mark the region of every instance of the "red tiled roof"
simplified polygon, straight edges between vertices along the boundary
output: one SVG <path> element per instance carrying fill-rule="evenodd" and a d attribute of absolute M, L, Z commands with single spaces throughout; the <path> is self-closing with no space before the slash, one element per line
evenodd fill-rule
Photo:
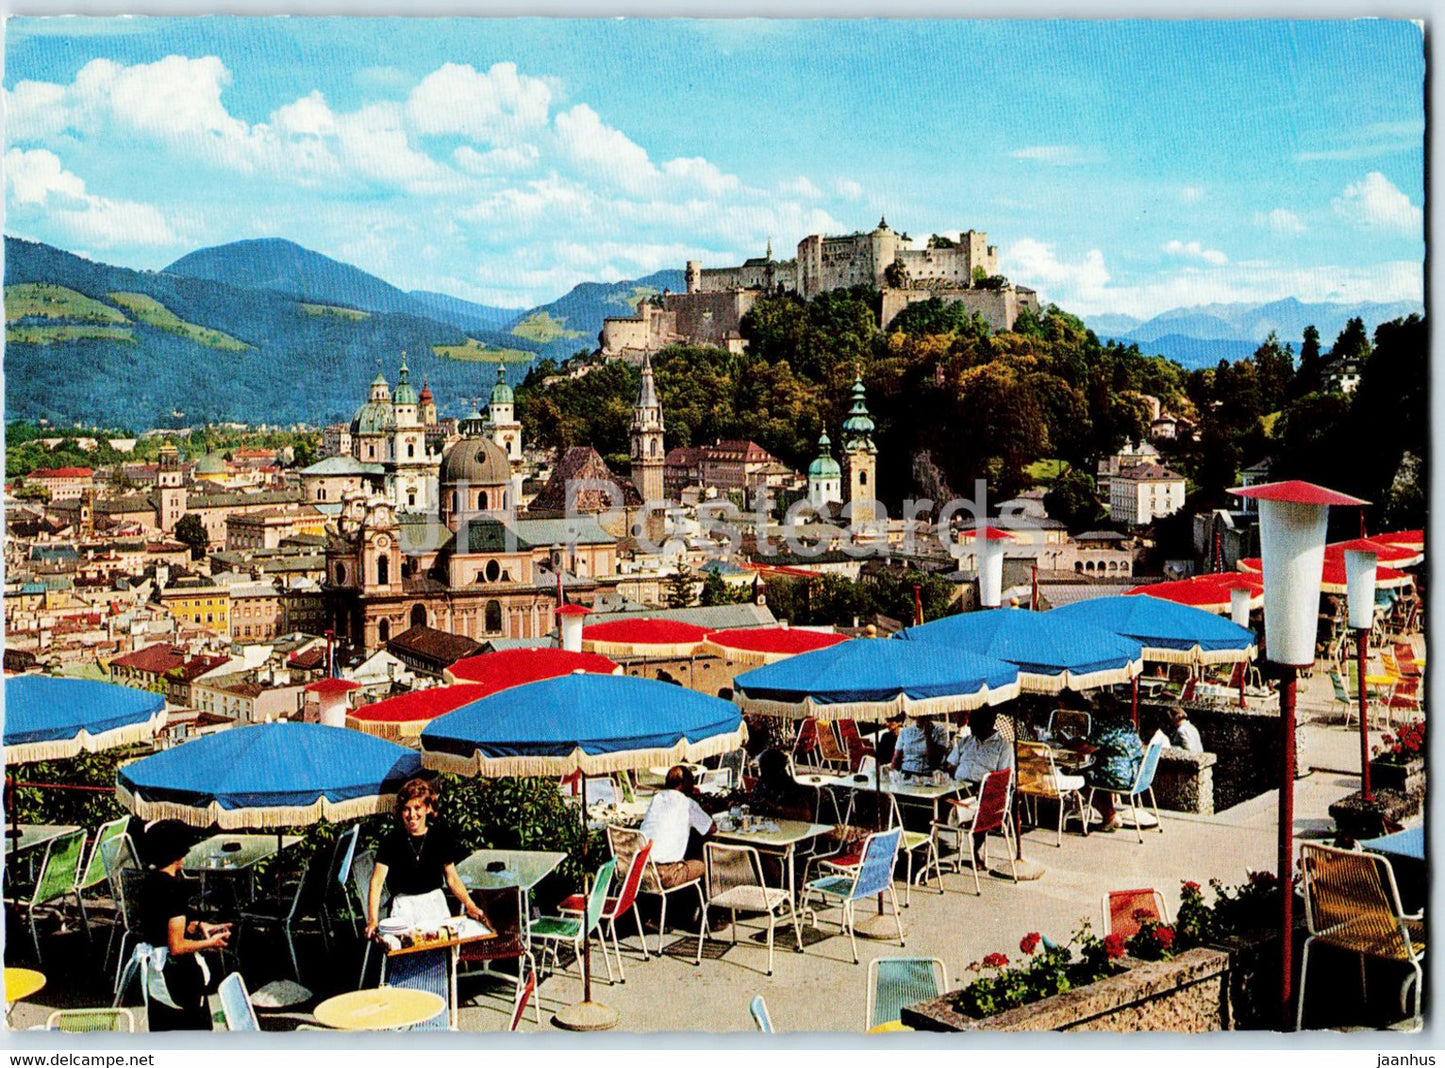
<path fill-rule="evenodd" d="M 32 478 L 92 478 L 94 473 L 92 468 L 85 467 L 64 467 L 60 468 L 35 470 L 27 477 Z"/>
<path fill-rule="evenodd" d="M 117 667 L 158 675 L 185 664 L 185 652 L 183 648 L 165 643 L 159 643 L 116 658 L 111 661 L 112 668 Z"/>
<path fill-rule="evenodd" d="M 288 663 L 299 670 L 310 670 L 319 667 L 326 662 L 326 647 L 317 645 L 302 652 L 294 654 L 289 658 Z"/>

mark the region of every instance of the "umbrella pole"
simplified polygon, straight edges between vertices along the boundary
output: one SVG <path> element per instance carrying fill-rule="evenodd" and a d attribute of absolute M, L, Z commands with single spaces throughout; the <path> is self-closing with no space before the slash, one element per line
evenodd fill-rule
<path fill-rule="evenodd" d="M 1362 794 L 1364 801 L 1373 801 L 1370 774 L 1366 674 L 1368 651 L 1368 642 L 1370 631 L 1364 628 L 1356 630 L 1357 644 L 1357 666 L 1362 778 Z"/>
<path fill-rule="evenodd" d="M 1131 680 L 1131 712 L 1134 729 L 1137 731 L 1139 723 L 1139 687 L 1138 676 L 1134 676 Z"/>
<path fill-rule="evenodd" d="M 582 962 L 584 997 L 582 1001 L 562 1009 L 554 1018 L 556 1025 L 566 1030 L 579 1031 L 607 1030 L 616 1027 L 619 1021 L 619 1015 L 616 1010 L 591 1000 L 590 937 L 590 900 L 592 888 L 592 877 L 584 873 L 582 924 L 583 943 Z M 587 774 L 579 770 L 580 803 L 579 807 L 584 859 L 588 842 L 588 829 L 586 795 Z"/>
<path fill-rule="evenodd" d="M 1280 974 L 1280 1025 L 1282 1030 L 1293 1030 L 1294 1018 L 1292 1003 L 1293 919 L 1293 855 L 1294 851 L 1293 832 L 1295 761 L 1295 710 L 1297 691 L 1297 669 L 1293 666 L 1281 665 L 1282 676 L 1280 689 L 1281 723 L 1280 781 L 1278 807 L 1278 869 L 1280 892 L 1281 969 Z"/>
<path fill-rule="evenodd" d="M 1015 882 L 1036 880 L 1042 877 L 1046 869 L 1038 861 L 1024 860 L 1022 852 L 1022 838 L 1021 815 L 1018 796 L 1018 742 L 1020 726 L 1016 706 L 1011 706 L 1010 717 L 1013 727 L 1014 787 L 1011 794 L 1011 805 L 1015 836 L 1015 853 L 1014 862 L 1010 870 Z"/>

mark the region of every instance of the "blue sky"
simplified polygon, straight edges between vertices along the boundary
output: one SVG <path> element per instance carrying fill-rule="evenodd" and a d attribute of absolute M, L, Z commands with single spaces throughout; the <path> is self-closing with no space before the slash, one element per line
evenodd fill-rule
<path fill-rule="evenodd" d="M 723 267 L 772 245 L 785 256 L 805 234 L 871 229 L 880 216 L 915 237 L 977 228 L 999 247 L 1004 273 L 1075 312 L 1150 315 L 1171 307 L 1235 300 L 1423 299 L 1423 36 L 1411 22 L 604 21 L 243 18 L 100 19 L 10 18 L 6 38 L 6 231 L 125 266 L 158 269 L 195 247 L 279 235 L 372 272 L 406 289 L 432 289 L 491 304 L 522 307 L 555 299 L 579 281 L 635 277 L 692 259 Z"/>

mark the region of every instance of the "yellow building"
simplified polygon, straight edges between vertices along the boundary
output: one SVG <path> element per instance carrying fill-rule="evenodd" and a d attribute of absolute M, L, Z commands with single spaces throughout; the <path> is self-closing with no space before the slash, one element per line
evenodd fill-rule
<path fill-rule="evenodd" d="M 182 585 L 163 589 L 160 594 L 160 602 L 163 608 L 176 619 L 178 625 L 189 625 L 230 637 L 230 594 L 226 588 L 217 586 Z"/>

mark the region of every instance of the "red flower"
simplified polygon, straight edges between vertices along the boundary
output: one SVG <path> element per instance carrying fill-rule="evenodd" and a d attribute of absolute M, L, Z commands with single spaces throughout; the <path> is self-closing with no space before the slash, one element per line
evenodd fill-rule
<path fill-rule="evenodd" d="M 1115 960 L 1122 958 L 1125 954 L 1125 939 L 1121 934 L 1112 933 L 1102 940 L 1108 959 Z"/>
<path fill-rule="evenodd" d="M 1007 966 L 1009 961 L 1006 955 L 996 952 L 988 954 L 984 957 L 982 963 L 985 967 L 994 968 L 1001 968 Z"/>
<path fill-rule="evenodd" d="M 1037 931 L 1024 935 L 1019 944 L 1020 951 L 1025 954 L 1032 954 L 1039 945 L 1041 941 L 1041 936 Z"/>
<path fill-rule="evenodd" d="M 1168 949 L 1172 944 L 1174 940 L 1174 931 L 1172 927 L 1168 926 L 1159 926 L 1154 929 L 1154 937 L 1161 949 Z"/>
<path fill-rule="evenodd" d="M 1186 881 L 1182 884 L 1185 889 L 1193 892 L 1197 892 L 1201 891 L 1201 884 L 1194 881 Z"/>

